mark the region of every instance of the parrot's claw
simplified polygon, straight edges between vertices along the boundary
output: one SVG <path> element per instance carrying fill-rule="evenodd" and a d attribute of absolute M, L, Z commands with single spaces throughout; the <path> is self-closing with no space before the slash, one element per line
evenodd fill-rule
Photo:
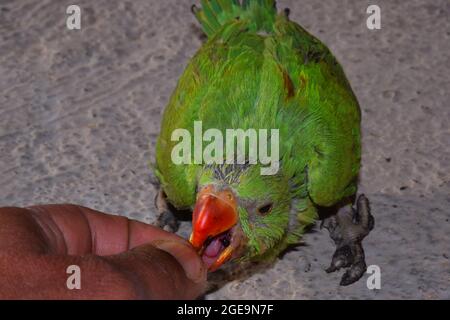
<path fill-rule="evenodd" d="M 178 231 L 179 227 L 179 222 L 177 218 L 174 214 L 170 209 L 168 205 L 164 191 L 163 192 L 162 187 L 157 194 L 155 198 L 155 206 L 158 211 L 158 216 L 156 221 L 154 225 L 165 230 L 166 231 L 174 233 Z"/>
<path fill-rule="evenodd" d="M 177 219 L 172 212 L 168 211 L 159 216 L 155 225 L 156 226 L 168 232 L 174 233 L 178 231 L 179 227 L 179 223 Z"/>
<path fill-rule="evenodd" d="M 344 286 L 349 285 L 357 281 L 362 277 L 366 270 L 366 265 L 364 251 L 361 242 L 370 232 L 374 227 L 374 219 L 370 212 L 369 201 L 364 195 L 360 195 L 357 200 L 355 210 L 352 206 L 351 210 L 340 210 L 337 214 L 326 219 L 322 223 L 321 227 L 325 227 L 329 232 L 331 237 L 336 245 L 336 250 L 333 255 L 331 265 L 326 271 L 328 273 L 336 271 L 342 268 L 348 268 L 341 279 L 340 285 Z"/>
<path fill-rule="evenodd" d="M 361 244 L 356 244 L 352 245 L 348 245 L 338 248 L 334 254 L 332 260 L 330 267 L 325 271 L 328 273 L 333 272 L 341 269 L 342 268 L 348 268 L 342 277 L 340 285 L 345 286 L 349 285 L 359 280 L 365 272 L 367 267 L 366 266 L 364 252 Z"/>

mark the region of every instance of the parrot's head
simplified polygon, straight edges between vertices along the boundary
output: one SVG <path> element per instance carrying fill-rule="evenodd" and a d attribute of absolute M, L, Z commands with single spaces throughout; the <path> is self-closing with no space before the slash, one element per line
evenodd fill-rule
<path fill-rule="evenodd" d="M 264 256 L 270 253 L 281 241 L 286 235 L 289 222 L 289 210 L 292 197 L 286 179 L 280 174 L 269 176 L 262 176 L 258 165 L 218 165 L 207 167 L 203 169 L 198 181 L 197 198 L 193 213 L 193 228 L 190 240 L 191 244 L 197 249 L 210 271 L 214 271 L 227 261 L 238 259 L 246 260 Z"/>

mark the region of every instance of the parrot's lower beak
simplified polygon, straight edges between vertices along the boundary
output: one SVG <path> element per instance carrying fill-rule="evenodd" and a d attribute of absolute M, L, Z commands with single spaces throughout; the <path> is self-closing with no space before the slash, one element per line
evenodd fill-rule
<path fill-rule="evenodd" d="M 216 192 L 214 186 L 210 185 L 204 188 L 199 192 L 193 214 L 193 230 L 190 239 L 191 244 L 199 252 L 210 271 L 214 271 L 229 259 L 230 259 L 234 250 L 233 237 L 232 229 L 238 222 L 237 204 L 236 199 L 231 191 L 225 190 Z"/>

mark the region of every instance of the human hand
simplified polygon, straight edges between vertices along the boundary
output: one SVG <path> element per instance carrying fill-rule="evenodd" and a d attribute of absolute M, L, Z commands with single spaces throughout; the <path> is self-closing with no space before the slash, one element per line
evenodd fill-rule
<path fill-rule="evenodd" d="M 83 207 L 72 205 L 47 205 L 27 208 L 0 208 L 0 299 L 193 299 L 202 294 L 206 287 L 206 269 L 197 254 L 188 242 L 174 234 L 169 233 L 152 226 L 122 217 L 109 215 Z M 80 267 L 81 289 L 70 290 L 67 286 L 67 280 L 70 275 L 66 271 L 71 264 Z"/>

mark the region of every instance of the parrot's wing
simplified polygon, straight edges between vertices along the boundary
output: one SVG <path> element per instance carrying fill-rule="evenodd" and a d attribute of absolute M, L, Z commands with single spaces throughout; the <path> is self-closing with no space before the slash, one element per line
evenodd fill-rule
<path fill-rule="evenodd" d="M 300 176 L 306 169 L 307 179 L 307 187 L 309 195 L 315 204 L 322 206 L 330 206 L 356 192 L 356 180 L 360 167 L 360 110 L 358 102 L 340 65 L 325 45 L 297 24 L 279 15 L 273 28 L 276 35 L 276 58 L 281 66 L 285 71 L 290 89 L 292 98 L 286 102 L 286 117 L 282 120 L 290 133 L 291 153 L 294 162 L 298 163 L 296 175 Z"/>

